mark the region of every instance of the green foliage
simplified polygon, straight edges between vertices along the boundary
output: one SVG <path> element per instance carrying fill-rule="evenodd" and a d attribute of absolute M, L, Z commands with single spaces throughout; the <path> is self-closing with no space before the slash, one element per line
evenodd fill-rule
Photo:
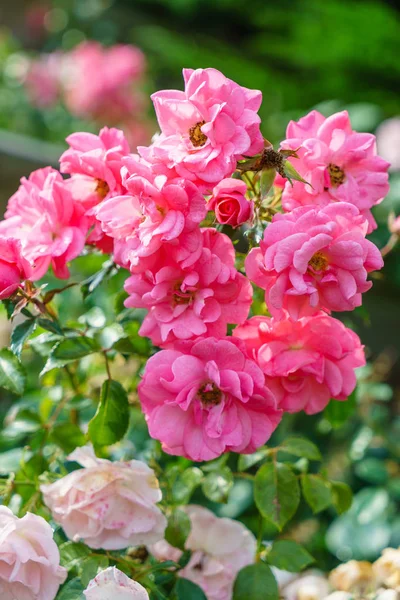
<path fill-rule="evenodd" d="M 314 562 L 313 557 L 299 544 L 290 540 L 277 540 L 273 545 L 267 555 L 267 560 L 269 564 L 280 569 L 292 572 L 298 572 L 303 570 Z"/>
<path fill-rule="evenodd" d="M 280 530 L 295 513 L 300 501 L 300 491 L 298 481 L 292 470 L 286 464 L 273 462 L 265 464 L 258 471 L 254 483 L 254 496 L 257 507 L 262 515 Z"/>
<path fill-rule="evenodd" d="M 118 382 L 110 380 L 106 380 L 102 387 L 99 405 L 96 414 L 90 422 L 88 431 L 90 439 L 95 446 L 103 446 L 115 443 L 121 439 L 125 434 L 129 426 L 129 404 L 127 395 L 122 385 Z"/>
<path fill-rule="evenodd" d="M 239 572 L 234 585 L 233 600 L 278 600 L 279 596 L 278 587 L 275 579 L 268 565 L 262 563 L 258 563 L 246 567 Z"/>
<path fill-rule="evenodd" d="M 179 578 L 176 583 L 174 591 L 175 592 L 176 600 L 207 600 L 205 595 L 203 591 L 194 583 L 184 578 Z"/>
<path fill-rule="evenodd" d="M 315 514 L 316 513 L 321 512 L 330 506 L 333 501 L 331 483 L 318 475 L 308 474 L 304 474 L 301 478 L 302 489 L 305 499 Z"/>
<path fill-rule="evenodd" d="M 171 514 L 168 520 L 168 524 L 165 533 L 165 539 L 174 547 L 184 550 L 186 540 L 190 532 L 191 524 L 189 517 L 183 510 L 176 508 Z"/>
<path fill-rule="evenodd" d="M 0 350 L 0 387 L 1 387 L 15 394 L 19 395 L 23 393 L 25 387 L 26 377 L 25 372 L 17 357 L 9 350 L 5 349 Z"/>

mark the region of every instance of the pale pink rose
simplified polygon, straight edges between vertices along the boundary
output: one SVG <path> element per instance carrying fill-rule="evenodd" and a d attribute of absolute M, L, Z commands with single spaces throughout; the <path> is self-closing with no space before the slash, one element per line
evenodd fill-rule
<path fill-rule="evenodd" d="M 51 484 L 41 486 L 44 502 L 51 511 L 54 520 L 62 526 L 67 536 L 74 541 L 83 540 L 89 547 L 110 550 L 116 550 L 142 544 L 152 543 L 162 538 L 166 524 L 166 519 L 157 505 L 162 496 L 158 483 L 153 471 L 144 462 L 133 460 L 126 462 L 112 461 L 97 458 L 90 446 L 75 449 L 68 458 L 81 464 L 84 468 L 73 472 Z"/>
<path fill-rule="evenodd" d="M 60 564 L 60 557 L 58 548 L 53 538 L 53 532 L 50 525 L 41 517 L 28 512 L 23 518 L 16 517 L 9 508 L 0 505 L 0 594 L 1 600 L 54 600 L 60 585 L 64 582 L 67 576 L 67 572 Z"/>
<path fill-rule="evenodd" d="M 284 600 L 326 600 L 330 591 L 330 587 L 327 579 L 324 574 L 317 572 L 307 571 L 302 574 L 286 585 L 280 590 L 280 597 Z"/>
<path fill-rule="evenodd" d="M 116 252 L 120 257 L 121 264 L 132 269 L 140 268 L 141 259 L 151 256 L 166 244 L 175 260 L 180 263 L 188 258 L 194 262 L 201 253 L 201 238 L 199 226 L 206 213 L 205 199 L 193 183 L 180 179 L 169 180 L 164 175 L 156 176 L 147 165 L 132 157 L 124 162 L 128 165 L 122 169 L 123 183 L 127 190 L 126 194 L 108 199 L 95 208 L 95 213 L 105 233 L 116 240 Z M 197 255 L 193 255 L 193 246 L 196 246 Z M 188 234 L 190 239 L 187 247 Z"/>
<path fill-rule="evenodd" d="M 389 191 L 388 172 L 389 163 L 376 154 L 375 135 L 353 132 L 347 111 L 337 113 L 327 118 L 314 110 L 297 122 L 291 121 L 286 131 L 287 138 L 282 144 L 282 148 L 296 150 L 300 159 L 289 159 L 300 174 L 310 185 L 305 185 L 300 182 L 294 182 L 293 187 L 287 181 L 282 197 L 283 208 L 288 211 L 300 206 L 309 205 L 325 206 L 334 201 L 343 201 L 353 203 L 367 219 L 369 224 L 369 232 L 377 227 L 370 209 L 384 198 Z"/>
<path fill-rule="evenodd" d="M 115 567 L 109 567 L 98 574 L 88 585 L 84 593 L 86 600 L 149 600 L 149 596 L 144 587 L 137 582 L 129 578 L 122 572 Z"/>
<path fill-rule="evenodd" d="M 320 209 L 311 206 L 294 209 L 291 213 L 275 215 L 271 224 L 267 226 L 260 247 L 252 250 L 246 260 L 246 273 L 251 280 L 265 290 L 265 297 L 268 308 L 273 316 L 280 316 L 285 309 L 294 318 L 315 313 L 321 309 L 328 311 L 341 311 L 352 310 L 362 304 L 362 294 L 371 288 L 373 282 L 367 281 L 367 274 L 383 267 L 383 262 L 380 252 L 374 244 L 365 238 L 367 231 L 367 222 L 354 205 L 347 203 L 332 203 Z"/>
<path fill-rule="evenodd" d="M 262 96 L 260 91 L 247 89 L 232 81 L 214 68 L 206 69 L 183 69 L 185 91 L 171 90 L 161 91 L 151 95 L 162 134 L 147 148 L 139 148 L 140 154 L 150 162 L 163 164 L 185 178 L 193 181 L 209 190 L 224 178 L 231 175 L 235 169 L 237 161 L 245 155 L 259 154 L 263 147 L 263 140 L 260 130 L 260 118 L 257 113 L 261 104 Z"/>
<path fill-rule="evenodd" d="M 378 150 L 382 157 L 390 163 L 391 170 L 396 171 L 400 170 L 400 117 L 397 117 L 388 119 L 381 123 L 376 132 L 377 144 Z"/>
<path fill-rule="evenodd" d="M 162 442 L 163 450 L 169 454 L 185 456 L 194 461 L 212 460 L 225 452 L 252 453 L 267 441 L 281 419 L 281 411 L 277 410 L 275 398 L 266 385 L 263 373 L 254 361 L 248 358 L 243 343 L 232 337 L 220 339 L 207 337 L 174 345 L 175 349 L 162 350 L 148 360 L 142 380 L 138 387 L 138 393 L 147 421 L 151 437 Z"/>
<path fill-rule="evenodd" d="M 22 282 L 27 279 L 35 279 L 35 274 L 34 270 L 28 261 L 23 256 L 21 252 L 21 242 L 12 238 L 0 237 L 0 300 L 8 298 L 15 293 Z"/>
<path fill-rule="evenodd" d="M 230 225 L 235 228 L 250 220 L 253 215 L 253 202 L 249 200 L 245 196 L 248 187 L 244 181 L 230 178 L 226 178 L 221 181 L 213 190 L 212 196 L 209 201 L 207 206 L 209 210 L 215 211 L 216 218 L 219 223 Z"/>
<path fill-rule="evenodd" d="M 179 572 L 179 576 L 187 579 L 197 584 L 204 592 L 209 600 L 231 600 L 234 582 L 239 571 L 246 566 L 255 562 L 257 544 L 254 535 L 241 523 L 228 518 L 219 518 L 206 508 L 194 504 L 181 508 L 190 516 L 191 530 L 184 547 L 192 552 L 189 563 Z M 149 549 L 158 560 L 165 560 L 167 556 L 174 556 L 176 560 L 182 553 L 171 547 L 164 541 L 160 541 Z"/>
<path fill-rule="evenodd" d="M 310 317 L 306 317 L 294 322 L 287 318 L 278 321 L 267 317 L 259 316 L 253 317 L 233 331 L 233 335 L 245 342 L 248 353 L 258 364 L 266 376 L 266 383 L 277 399 L 279 407 L 285 411 L 296 412 L 303 410 L 310 415 L 322 411 L 331 399 L 346 400 L 356 386 L 355 368 L 365 365 L 364 351 L 358 336 L 339 321 L 323 313 Z"/>
<path fill-rule="evenodd" d="M 138 81 L 144 72 L 144 55 L 138 48 L 127 45 L 115 45 L 107 48 L 96 42 L 91 41 L 82 43 L 65 56 L 61 76 L 64 92 L 64 100 L 71 113 L 80 117 L 115 123 L 123 120 L 128 116 L 142 108 L 143 101 L 140 95 L 133 87 Z"/>
<path fill-rule="evenodd" d="M 0 235 L 20 239 L 23 257 L 33 265 L 36 280 L 43 276 L 51 265 L 56 276 L 62 279 L 70 277 L 67 263 L 78 256 L 83 249 L 89 225 L 81 205 L 74 201 L 59 172 L 49 167 L 32 172 L 28 179 L 22 177 L 19 189 L 9 200 L 5 216 L 5 220 L 0 223 Z"/>
<path fill-rule="evenodd" d="M 177 340 L 191 339 L 200 335 L 212 335 L 218 338 L 226 334 L 227 324 L 237 324 L 246 320 L 252 301 L 252 288 L 249 280 L 235 269 L 235 251 L 231 240 L 225 235 L 213 229 L 201 229 L 203 244 L 201 256 L 193 265 L 184 269 L 169 256 L 168 249 L 161 249 L 155 254 L 157 261 L 143 272 L 131 275 L 125 282 L 125 289 L 130 296 L 125 302 L 126 307 L 145 308 L 149 311 L 144 320 L 139 332 L 141 336 L 149 337 L 155 345 L 161 346 L 170 344 Z"/>

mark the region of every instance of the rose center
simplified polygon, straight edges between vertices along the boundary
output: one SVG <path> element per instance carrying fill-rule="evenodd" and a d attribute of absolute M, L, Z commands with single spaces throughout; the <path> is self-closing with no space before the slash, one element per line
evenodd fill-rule
<path fill-rule="evenodd" d="M 342 184 L 345 180 L 345 174 L 343 170 L 338 166 L 331 163 L 328 166 L 328 171 L 330 179 L 331 185 L 333 187 L 337 187 Z"/>
<path fill-rule="evenodd" d="M 201 127 L 205 124 L 204 120 L 197 123 L 192 127 L 189 130 L 189 138 L 192 143 L 194 147 L 199 147 L 203 146 L 206 142 L 207 140 L 207 136 L 202 132 Z"/>
<path fill-rule="evenodd" d="M 222 393 L 220 389 L 213 383 L 207 382 L 200 387 L 198 391 L 198 396 L 200 400 L 204 406 L 214 406 L 219 405 L 222 399 Z"/>
<path fill-rule="evenodd" d="M 309 262 L 308 265 L 315 271 L 325 271 L 328 266 L 328 261 L 326 257 L 324 256 L 322 252 L 316 252 L 312 257 Z"/>
<path fill-rule="evenodd" d="M 95 192 L 99 195 L 102 200 L 106 197 L 110 190 L 108 185 L 106 181 L 100 179 L 96 179 L 96 183 L 97 183 L 95 190 Z"/>
<path fill-rule="evenodd" d="M 193 291 L 187 291 L 185 292 L 181 290 L 181 282 L 177 282 L 174 287 L 173 298 L 173 304 L 176 305 L 190 304 L 192 302 L 194 293 Z"/>

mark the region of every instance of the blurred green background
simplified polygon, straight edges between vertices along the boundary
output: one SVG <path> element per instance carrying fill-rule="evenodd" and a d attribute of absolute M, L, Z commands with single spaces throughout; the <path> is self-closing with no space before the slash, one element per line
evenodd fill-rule
<path fill-rule="evenodd" d="M 371 0 L 255 0 L 248 2 L 237 0 L 50 0 L 33 1 L 14 0 L 0 5 L 0 208 L 4 209 L 7 199 L 17 188 L 19 178 L 34 169 L 50 163 L 56 165 L 67 134 L 77 130 L 97 131 L 99 124 L 71 116 L 62 104 L 40 110 L 29 103 L 20 74 L 25 60 L 42 52 L 69 50 L 84 40 L 97 40 L 106 45 L 130 43 L 143 49 L 148 66 L 142 89 L 147 95 L 160 88 L 182 88 L 181 67 L 216 67 L 229 77 L 246 86 L 262 90 L 264 99 L 261 111 L 263 135 L 277 144 L 284 136 L 287 123 L 315 107 L 326 115 L 345 108 L 350 112 L 354 128 L 361 131 L 378 132 L 383 121 L 400 116 L 400 39 L 399 6 L 395 1 Z M 343 319 L 359 333 L 366 346 L 370 364 L 360 375 L 361 382 L 356 395 L 343 412 L 287 420 L 279 435 L 284 436 L 285 430 L 308 435 L 318 443 L 327 458 L 327 468 L 331 476 L 348 481 L 357 495 L 352 512 L 338 518 L 328 512 L 318 519 L 305 512 L 299 515 L 299 523 L 290 534 L 308 545 L 324 566 L 332 566 L 332 559 L 374 558 L 385 545 L 400 545 L 400 519 L 398 512 L 400 497 L 400 375 L 399 364 L 400 342 L 400 250 L 399 246 L 387 258 L 384 271 L 375 278 L 373 290 L 366 294 L 363 307 Z M 371 237 L 381 248 L 389 238 L 387 222 L 390 211 L 400 215 L 400 170 L 392 169 L 390 196 L 374 211 L 380 227 Z M 245 481 L 238 483 L 222 513 L 252 522 L 251 503 Z M 90 301 L 108 312 L 104 290 Z M 132 434 L 137 448 L 142 445 L 143 429 Z M 146 108 L 152 128 L 157 131 L 150 101 Z M 2 435 L 0 442 L 4 449 L 13 448 Z M 400 144 L 397 140 L 397 159 L 399 163 Z"/>

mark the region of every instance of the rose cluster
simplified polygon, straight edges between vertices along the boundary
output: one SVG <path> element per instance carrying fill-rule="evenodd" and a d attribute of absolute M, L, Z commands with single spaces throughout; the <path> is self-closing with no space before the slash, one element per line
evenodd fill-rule
<path fill-rule="evenodd" d="M 261 92 L 240 86 L 215 69 L 183 69 L 185 90 L 163 90 L 152 95 L 160 130 L 150 146 L 138 148 L 134 154 L 121 130 L 104 128 L 99 134 L 73 133 L 67 140 L 69 147 L 60 158 L 60 173 L 50 167 L 32 173 L 10 200 L 4 220 L 0 225 L 0 244 L 6 248 L 0 260 L 0 294 L 3 298 L 17 292 L 20 281 L 40 279 L 51 266 L 57 278 L 69 277 L 68 263 L 81 253 L 86 243 L 112 255 L 116 264 L 131 272 L 125 281 L 126 307 L 146 309 L 140 332 L 162 350 L 148 360 L 138 392 L 152 438 L 161 440 L 164 451 L 199 461 L 212 459 L 228 451 L 251 453 L 268 440 L 285 411 L 314 413 L 323 410 L 331 398 L 344 401 L 355 387 L 355 369 L 365 363 L 363 349 L 357 335 L 331 316 L 331 312 L 352 310 L 362 303 L 362 294 L 372 287 L 367 275 L 383 266 L 380 250 L 365 236 L 376 226 L 370 211 L 388 192 L 388 164 L 376 154 L 374 135 L 353 132 L 346 111 L 327 118 L 315 111 L 288 126 L 287 137 L 275 158 L 288 157 L 300 175 L 292 186 L 278 167 L 282 212 L 275 212 L 258 247 L 252 248 L 245 259 L 245 274 L 237 269 L 235 248 L 228 233 L 245 223 L 251 228 L 261 202 L 267 201 L 257 189 L 257 178 L 245 171 L 246 159 L 254 157 L 262 171 L 267 145 L 260 132 Z M 264 290 L 268 314 L 248 319 L 253 292 L 250 280 Z M 211 228 L 213 218 L 221 225 Z"/>

